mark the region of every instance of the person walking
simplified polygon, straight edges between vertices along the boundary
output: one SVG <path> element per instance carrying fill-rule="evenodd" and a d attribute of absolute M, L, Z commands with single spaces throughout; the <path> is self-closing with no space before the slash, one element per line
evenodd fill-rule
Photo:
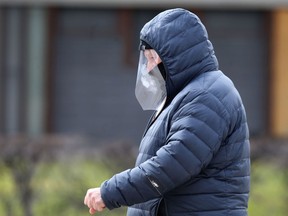
<path fill-rule="evenodd" d="M 218 62 L 212 44 L 209 40 L 206 28 L 195 14 L 182 8 L 176 8 L 163 11 L 144 25 L 140 33 L 140 54 L 135 93 L 137 99 L 144 110 L 155 110 L 144 132 L 140 145 L 135 167 L 116 174 L 96 188 L 92 188 L 87 191 L 84 202 L 88 207 L 91 215 L 106 208 L 110 210 L 123 206 L 128 206 L 127 216 L 218 216 L 222 215 L 237 216 L 247 216 L 247 212 L 250 186 L 250 155 L 249 132 L 244 106 L 240 96 L 232 81 L 219 69 Z"/>

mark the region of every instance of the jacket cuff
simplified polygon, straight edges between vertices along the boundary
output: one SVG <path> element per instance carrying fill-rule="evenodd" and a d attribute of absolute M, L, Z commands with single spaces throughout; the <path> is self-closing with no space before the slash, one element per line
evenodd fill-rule
<path fill-rule="evenodd" d="M 107 209 L 108 208 L 109 210 L 113 210 L 112 209 L 121 207 L 122 206 L 118 203 L 116 203 L 110 202 L 108 196 L 107 191 L 106 187 L 107 189 L 107 181 L 109 180 L 104 181 L 101 185 L 100 188 L 101 197 Z"/>

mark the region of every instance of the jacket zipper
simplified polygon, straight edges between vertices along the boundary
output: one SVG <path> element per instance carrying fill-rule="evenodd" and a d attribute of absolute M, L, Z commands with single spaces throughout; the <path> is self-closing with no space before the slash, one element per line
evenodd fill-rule
<path fill-rule="evenodd" d="M 143 171 L 145 175 L 148 179 L 151 184 L 156 190 L 161 197 L 162 195 L 158 188 L 159 188 L 159 187 L 158 183 L 157 183 L 149 177 L 145 170 L 140 166 L 138 167 Z"/>

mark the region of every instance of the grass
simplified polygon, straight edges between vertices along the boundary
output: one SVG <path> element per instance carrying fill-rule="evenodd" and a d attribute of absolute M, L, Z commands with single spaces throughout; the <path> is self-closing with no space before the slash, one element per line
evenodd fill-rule
<path fill-rule="evenodd" d="M 88 188 L 96 187 L 100 186 L 103 181 L 111 177 L 112 173 L 101 163 L 96 161 L 80 160 L 75 160 L 68 163 L 48 164 L 42 164 L 42 165 L 36 174 L 33 184 L 34 188 L 39 191 L 37 195 L 40 198 L 35 201 L 34 208 L 35 215 L 64 215 L 76 216 L 81 215 L 88 215 L 88 208 L 83 203 L 84 197 Z M 109 212 L 109 215 L 125 215 L 120 209 L 113 212 Z M 98 213 L 97 215 L 108 215 L 107 210 L 102 213 Z"/>
<path fill-rule="evenodd" d="M 11 175 L 10 174 L 8 169 L 0 163 L 0 215 L 13 215 L 22 216 L 20 205 L 20 200 L 16 198 L 15 194 L 17 194 L 16 191 L 14 183 L 13 185 L 13 180 Z"/>
<path fill-rule="evenodd" d="M 251 194 L 249 204 L 249 216 L 286 216 L 288 211 L 287 203 L 288 199 L 287 194 L 288 189 L 287 180 L 287 171 L 276 166 L 275 164 L 267 162 L 263 163 L 257 162 L 252 165 L 251 188 Z"/>
<path fill-rule="evenodd" d="M 85 215 L 89 215 L 87 207 L 84 206 L 83 199 L 88 188 L 99 186 L 104 180 L 111 177 L 113 173 L 102 162 L 95 160 L 82 159 L 77 159 L 65 160 L 52 163 L 43 163 L 38 166 L 31 185 L 34 190 L 33 215 L 59 216 L 66 215 L 72 216 Z M 249 204 L 249 216 L 286 216 L 288 209 L 286 205 L 287 201 L 287 174 L 282 170 L 272 163 L 264 162 L 256 162 L 252 164 L 251 193 Z M 10 172 L 6 167 L 0 164 L 0 215 L 5 215 L 22 216 L 21 206 L 15 188 Z M 116 210 L 110 211 L 106 210 L 102 213 L 98 213 L 99 216 L 120 216 L 125 215 L 126 208 L 121 208 Z"/>

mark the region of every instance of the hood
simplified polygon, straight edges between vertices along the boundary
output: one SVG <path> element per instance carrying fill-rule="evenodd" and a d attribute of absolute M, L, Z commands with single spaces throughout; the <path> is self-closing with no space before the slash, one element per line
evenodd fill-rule
<path fill-rule="evenodd" d="M 182 89 L 193 79 L 200 74 L 218 69 L 218 62 L 212 45 L 208 38 L 207 32 L 204 26 L 196 15 L 184 9 L 178 8 L 164 11 L 145 24 L 140 33 L 140 39 L 150 45 L 159 55 L 164 65 L 166 73 L 166 79 L 167 99 L 172 100 L 178 92 Z"/>

